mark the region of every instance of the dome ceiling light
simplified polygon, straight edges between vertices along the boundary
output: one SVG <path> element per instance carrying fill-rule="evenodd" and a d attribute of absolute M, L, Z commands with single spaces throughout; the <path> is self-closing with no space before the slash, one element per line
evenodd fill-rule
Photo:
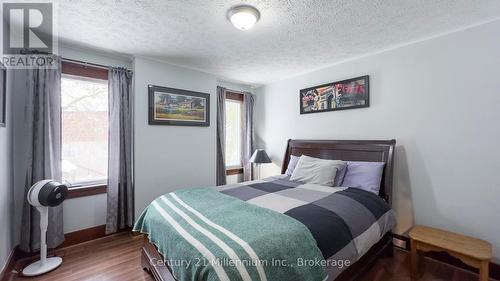
<path fill-rule="evenodd" d="M 231 8 L 228 12 L 227 15 L 228 18 L 233 25 L 235 27 L 241 30 L 247 30 L 252 28 L 256 24 L 260 17 L 260 12 L 255 8 L 251 6 L 247 5 L 240 5 Z"/>

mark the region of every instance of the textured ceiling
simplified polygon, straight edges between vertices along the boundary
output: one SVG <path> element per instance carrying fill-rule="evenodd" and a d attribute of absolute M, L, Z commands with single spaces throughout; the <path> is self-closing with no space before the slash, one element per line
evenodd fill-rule
<path fill-rule="evenodd" d="M 157 0 L 150 1 L 130 0 L 58 0 L 58 31 L 63 43 L 112 51 L 126 54 L 152 58 L 212 73 L 223 79 L 257 85 L 267 83 L 330 65 L 343 60 L 396 45 L 500 17 L 500 0 L 494 0 L 273 0 L 250 0 L 242 2 L 238 0 Z M 251 4 L 260 10 L 261 18 L 255 27 L 248 31 L 237 30 L 226 20 L 226 12 L 232 6 L 240 3 Z"/>

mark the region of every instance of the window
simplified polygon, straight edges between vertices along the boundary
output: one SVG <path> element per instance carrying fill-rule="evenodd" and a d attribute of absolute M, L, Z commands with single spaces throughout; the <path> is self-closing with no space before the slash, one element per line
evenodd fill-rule
<path fill-rule="evenodd" d="M 226 150 L 225 157 L 226 167 L 231 168 L 240 168 L 242 165 L 241 157 L 242 141 L 242 99 L 242 95 L 233 93 L 228 93 L 226 96 L 226 104 L 225 102 L 226 110 Z"/>
<path fill-rule="evenodd" d="M 105 182 L 107 178 L 108 152 L 108 91 L 107 80 L 74 75 L 68 75 L 63 64 L 63 73 L 61 83 L 62 129 L 62 174 L 63 180 L 67 181 L 74 186 L 80 186 L 97 184 L 101 184 Z"/>

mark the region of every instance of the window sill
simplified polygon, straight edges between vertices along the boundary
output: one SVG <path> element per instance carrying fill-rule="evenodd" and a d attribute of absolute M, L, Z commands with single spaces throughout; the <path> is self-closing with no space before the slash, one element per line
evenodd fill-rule
<path fill-rule="evenodd" d="M 243 168 L 241 167 L 238 167 L 234 168 L 227 168 L 226 171 L 226 176 L 232 175 L 236 175 L 244 173 L 243 172 Z"/>
<path fill-rule="evenodd" d="M 76 187 L 72 187 L 68 189 L 68 194 L 67 199 L 71 199 L 75 198 L 84 197 L 107 193 L 107 185 L 105 184 L 101 184 L 99 185 L 93 185 Z"/>

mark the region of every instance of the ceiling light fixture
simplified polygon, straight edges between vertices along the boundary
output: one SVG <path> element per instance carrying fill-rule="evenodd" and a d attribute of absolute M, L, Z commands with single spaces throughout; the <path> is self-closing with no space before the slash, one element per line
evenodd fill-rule
<path fill-rule="evenodd" d="M 241 30 L 247 30 L 253 27 L 260 17 L 259 11 L 255 8 L 251 6 L 247 5 L 240 5 L 232 8 L 228 11 L 227 16 L 233 25 L 235 27 Z"/>

